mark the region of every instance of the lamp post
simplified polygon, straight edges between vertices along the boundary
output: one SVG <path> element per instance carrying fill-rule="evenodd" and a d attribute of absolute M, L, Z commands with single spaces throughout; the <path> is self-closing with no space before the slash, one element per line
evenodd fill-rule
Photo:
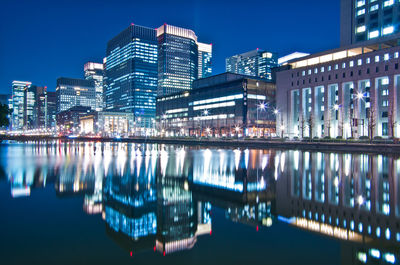
<path fill-rule="evenodd" d="M 257 122 L 256 120 L 257 127 L 256 125 L 257 131 L 257 137 L 259 137 L 259 118 L 258 111 L 260 110 L 262 111 L 266 109 L 266 104 L 263 102 L 257 105 Z"/>
<path fill-rule="evenodd" d="M 209 115 L 209 111 L 207 109 L 202 112 L 201 122 L 201 123 L 200 138 L 202 136 L 203 118 L 202 117 L 205 117 L 203 116 L 207 117 Z"/>

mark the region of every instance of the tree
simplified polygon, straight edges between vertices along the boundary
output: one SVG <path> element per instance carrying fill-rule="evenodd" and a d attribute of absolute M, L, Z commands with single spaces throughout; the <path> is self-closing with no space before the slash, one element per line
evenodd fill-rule
<path fill-rule="evenodd" d="M 6 127 L 10 124 L 8 115 L 11 114 L 11 110 L 9 109 L 8 105 L 4 104 L 0 104 L 0 127 Z"/>
<path fill-rule="evenodd" d="M 302 140 L 304 137 L 304 133 L 306 126 L 306 121 L 304 117 L 304 115 L 302 112 L 300 119 L 300 124 L 301 136 Z"/>
<path fill-rule="evenodd" d="M 312 113 L 311 112 L 307 121 L 308 124 L 309 134 L 310 139 L 312 139 L 313 135 L 314 122 L 314 118 Z"/>
<path fill-rule="evenodd" d="M 371 142 L 373 140 L 375 128 L 376 126 L 376 122 L 375 111 L 373 107 L 372 105 L 369 109 L 368 116 L 368 134 Z"/>
<path fill-rule="evenodd" d="M 394 105 L 392 104 L 391 104 L 389 113 L 388 117 L 389 127 L 390 125 L 390 130 L 391 134 L 390 134 L 392 138 L 395 138 L 395 127 L 397 123 L 395 119 Z"/>

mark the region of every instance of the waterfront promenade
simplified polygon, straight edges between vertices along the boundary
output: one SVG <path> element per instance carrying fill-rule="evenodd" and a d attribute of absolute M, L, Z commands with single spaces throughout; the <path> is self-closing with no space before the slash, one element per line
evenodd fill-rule
<path fill-rule="evenodd" d="M 98 138 L 88 137 L 76 137 L 72 138 L 66 137 L 40 136 L 12 136 L 2 135 L 0 140 L 5 141 L 16 141 L 20 142 L 37 141 L 55 141 L 53 140 L 84 142 L 88 141 L 99 142 L 117 142 L 138 143 L 161 144 L 187 145 L 196 146 L 209 146 L 229 148 L 258 148 L 265 149 L 270 148 L 281 149 L 302 150 L 332 152 L 351 152 L 364 153 L 385 154 L 396 153 L 400 154 L 400 144 L 389 143 L 384 141 L 375 141 L 372 143 L 368 142 L 346 140 L 336 141 L 338 140 L 326 141 L 294 141 L 278 139 L 232 139 L 210 138 L 170 138 L 148 137 L 111 138 L 107 137 Z"/>

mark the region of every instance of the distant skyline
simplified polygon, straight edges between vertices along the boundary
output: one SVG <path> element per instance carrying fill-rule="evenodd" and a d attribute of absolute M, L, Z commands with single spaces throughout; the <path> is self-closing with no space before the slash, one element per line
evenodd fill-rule
<path fill-rule="evenodd" d="M 280 57 L 296 51 L 312 53 L 339 47 L 340 41 L 340 0 L 326 1 L 311 0 L 307 1 L 290 0 L 286 1 L 245 1 L 235 0 L 225 1 L 195 0 L 163 1 L 123 1 L 119 0 L 109 1 L 74 1 L 57 1 L 39 0 L 35 1 L 3 0 L 0 12 L 0 93 L 10 93 L 12 80 L 31 81 L 34 85 L 47 86 L 50 91 L 55 91 L 57 77 L 84 78 L 83 66 L 86 61 L 102 62 L 105 55 L 107 42 L 132 23 L 153 28 L 166 23 L 176 26 L 192 29 L 203 43 L 213 43 L 213 75 L 225 72 L 225 58 L 230 56 L 259 48 L 278 53 Z"/>

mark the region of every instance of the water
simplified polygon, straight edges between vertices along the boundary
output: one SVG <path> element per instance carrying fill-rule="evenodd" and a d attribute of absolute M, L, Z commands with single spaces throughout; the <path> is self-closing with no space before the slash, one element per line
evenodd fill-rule
<path fill-rule="evenodd" d="M 400 220 L 400 157 L 294 151 L 204 148 L 158 145 L 143 145 L 119 143 L 3 143 L 0 147 L 0 227 L 0 264 L 241 264 L 252 262 L 264 264 L 390 264 L 399 262 Z"/>

